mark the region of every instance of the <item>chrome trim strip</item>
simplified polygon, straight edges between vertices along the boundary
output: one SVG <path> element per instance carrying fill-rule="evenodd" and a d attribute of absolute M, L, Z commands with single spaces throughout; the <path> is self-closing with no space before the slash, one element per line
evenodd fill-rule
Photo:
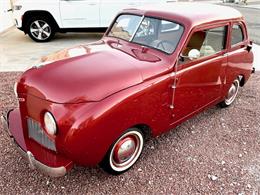
<path fill-rule="evenodd" d="M 140 21 L 137 26 L 137 27 L 134 32 L 132 36 L 129 41 L 130 42 L 132 42 L 133 38 L 134 40 L 135 34 L 136 34 L 138 30 L 140 25 L 141 25 L 143 21 L 145 16 L 143 15 L 140 20 Z"/>

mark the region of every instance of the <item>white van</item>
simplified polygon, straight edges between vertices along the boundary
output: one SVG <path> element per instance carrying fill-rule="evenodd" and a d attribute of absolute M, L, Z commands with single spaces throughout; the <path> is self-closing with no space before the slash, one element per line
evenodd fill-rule
<path fill-rule="evenodd" d="M 117 12 L 125 8 L 134 7 L 149 4 L 158 3 L 173 2 L 168 0 L 14 0 L 13 12 L 17 28 L 23 31 L 31 37 L 34 41 L 41 42 L 46 42 L 52 39 L 56 32 L 71 32 L 91 30 L 99 28 L 107 28 Z"/>

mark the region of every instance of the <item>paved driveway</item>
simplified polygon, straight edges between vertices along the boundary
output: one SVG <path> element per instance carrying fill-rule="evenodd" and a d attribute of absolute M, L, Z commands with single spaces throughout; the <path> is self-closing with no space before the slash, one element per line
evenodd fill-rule
<path fill-rule="evenodd" d="M 59 50 L 77 45 L 82 44 L 93 42 L 98 40 L 102 37 L 103 33 L 77 33 L 57 34 L 55 38 L 52 42 L 44 43 L 36 43 L 31 40 L 28 36 L 26 36 L 20 31 L 15 28 L 13 28 L 5 33 L 0 35 L 0 72 L 19 71 L 23 71 L 35 64 L 39 63 L 39 59 L 44 56 Z M 255 44 L 253 50 L 255 54 L 255 66 L 257 70 L 260 70 L 260 55 L 256 55 L 260 53 L 260 46 Z"/>
<path fill-rule="evenodd" d="M 39 62 L 39 60 L 41 57 L 59 50 L 81 44 L 84 44 L 90 42 L 94 42 L 102 37 L 102 33 L 77 33 L 57 34 L 55 38 L 52 42 L 44 43 L 37 43 L 33 41 L 27 36 L 25 36 L 23 32 L 18 30 L 14 27 L 6 32 L 0 35 L 0 72 L 17 71 L 23 71 Z"/>

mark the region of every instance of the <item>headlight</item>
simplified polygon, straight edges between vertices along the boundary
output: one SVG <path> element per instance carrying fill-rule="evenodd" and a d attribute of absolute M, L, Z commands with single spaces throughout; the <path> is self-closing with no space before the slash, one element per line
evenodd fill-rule
<path fill-rule="evenodd" d="M 18 97 L 17 90 L 17 82 L 15 82 L 14 87 L 14 93 L 16 97 Z"/>
<path fill-rule="evenodd" d="M 46 112 L 44 115 L 44 125 L 47 132 L 51 135 L 55 135 L 57 132 L 57 127 L 56 122 L 53 116 L 50 112 Z"/>

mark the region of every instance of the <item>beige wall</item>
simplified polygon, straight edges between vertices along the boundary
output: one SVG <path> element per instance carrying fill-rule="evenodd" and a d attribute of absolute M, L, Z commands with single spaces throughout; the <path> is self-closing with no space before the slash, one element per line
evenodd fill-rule
<path fill-rule="evenodd" d="M 7 10 L 11 9 L 11 4 L 10 0 L 0 0 L 0 32 L 1 32 L 7 29 L 12 26 L 13 26 L 12 12 L 7 12 Z"/>

